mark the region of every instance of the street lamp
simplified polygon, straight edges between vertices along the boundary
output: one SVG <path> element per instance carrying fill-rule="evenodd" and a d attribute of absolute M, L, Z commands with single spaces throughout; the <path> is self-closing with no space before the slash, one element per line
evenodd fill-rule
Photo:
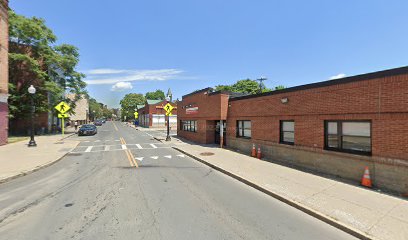
<path fill-rule="evenodd" d="M 31 96 L 30 95 L 31 101 L 31 137 L 29 142 L 28 147 L 36 147 L 37 145 L 34 139 L 34 117 L 35 109 L 34 102 L 33 97 L 34 99 L 34 95 L 36 92 L 36 90 L 34 86 L 32 84 L 28 89 L 28 91 Z"/>
<path fill-rule="evenodd" d="M 169 120 L 170 116 L 171 115 L 167 116 L 167 132 L 166 141 L 171 141 L 170 132 L 169 134 L 170 128 L 170 122 Z M 166 98 L 166 102 L 169 103 L 170 101 L 170 96 L 167 96 Z"/>

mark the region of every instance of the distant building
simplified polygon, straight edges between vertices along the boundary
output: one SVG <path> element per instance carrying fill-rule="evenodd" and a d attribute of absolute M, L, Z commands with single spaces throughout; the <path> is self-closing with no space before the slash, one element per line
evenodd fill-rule
<path fill-rule="evenodd" d="M 167 126 L 165 112 L 166 111 L 162 108 L 167 104 L 167 100 L 151 100 L 147 99 L 145 105 L 138 105 L 139 121 L 139 126 L 150 128 L 163 128 Z M 170 116 L 170 126 L 176 128 L 177 128 L 177 105 L 171 101 L 170 104 L 175 108 L 172 112 L 173 116 Z"/>
<path fill-rule="evenodd" d="M 8 135 L 8 105 L 7 101 L 8 97 L 8 37 L 8 0 L 0 0 L 0 145 L 3 145 L 7 143 Z"/>
<path fill-rule="evenodd" d="M 79 125 L 85 124 L 89 122 L 89 104 L 88 99 L 87 99 L 83 96 L 77 101 L 76 102 L 76 107 L 74 108 L 74 112 L 73 114 L 69 116 L 69 118 L 72 124 L 77 120 Z M 74 94 L 67 94 L 66 97 L 71 100 L 74 100 L 76 95 Z"/>

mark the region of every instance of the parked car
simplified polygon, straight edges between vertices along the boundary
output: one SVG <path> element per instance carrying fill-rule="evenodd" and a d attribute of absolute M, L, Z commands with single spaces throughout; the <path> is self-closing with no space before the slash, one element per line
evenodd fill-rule
<path fill-rule="evenodd" d="M 78 132 L 78 136 L 89 135 L 93 135 L 97 134 L 97 129 L 95 125 L 91 124 L 84 124 L 86 125 L 82 125 L 79 129 Z"/>
<path fill-rule="evenodd" d="M 96 120 L 94 123 L 95 126 L 102 126 L 102 122 L 100 120 Z"/>

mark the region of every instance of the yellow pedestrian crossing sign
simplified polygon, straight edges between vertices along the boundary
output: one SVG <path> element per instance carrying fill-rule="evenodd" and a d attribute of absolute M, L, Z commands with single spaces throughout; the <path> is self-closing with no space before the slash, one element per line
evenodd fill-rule
<path fill-rule="evenodd" d="M 138 112 L 134 112 L 134 115 L 137 120 L 138 117 Z"/>
<path fill-rule="evenodd" d="M 166 110 L 166 114 L 168 117 L 170 113 L 171 115 L 171 111 L 175 108 L 169 103 L 167 103 L 164 107 L 165 112 Z"/>
<path fill-rule="evenodd" d="M 58 114 L 58 118 L 68 118 L 68 114 Z"/>
<path fill-rule="evenodd" d="M 56 106 L 55 107 L 56 110 L 63 114 L 67 112 L 70 108 L 70 106 L 66 103 L 63 101 L 61 102 Z"/>
<path fill-rule="evenodd" d="M 172 116 L 172 113 L 170 112 L 166 112 L 165 115 L 168 116 Z"/>

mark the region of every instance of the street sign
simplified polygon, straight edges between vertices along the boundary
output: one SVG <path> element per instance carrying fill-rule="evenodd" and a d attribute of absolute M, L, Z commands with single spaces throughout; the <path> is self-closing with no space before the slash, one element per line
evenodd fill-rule
<path fill-rule="evenodd" d="M 175 108 L 169 103 L 168 103 L 163 107 L 166 112 L 166 115 L 169 116 L 168 114 L 171 114 L 171 111 Z"/>
<path fill-rule="evenodd" d="M 167 116 L 171 116 L 174 115 L 170 112 L 166 112 L 165 115 Z"/>
<path fill-rule="evenodd" d="M 55 107 L 56 110 L 63 114 L 67 112 L 70 108 L 70 106 L 66 103 L 62 101 L 63 102 L 61 102 L 56 106 Z"/>
<path fill-rule="evenodd" d="M 134 112 L 134 115 L 137 120 L 138 117 L 138 112 Z"/>
<path fill-rule="evenodd" d="M 58 114 L 58 118 L 68 118 L 68 114 Z"/>

